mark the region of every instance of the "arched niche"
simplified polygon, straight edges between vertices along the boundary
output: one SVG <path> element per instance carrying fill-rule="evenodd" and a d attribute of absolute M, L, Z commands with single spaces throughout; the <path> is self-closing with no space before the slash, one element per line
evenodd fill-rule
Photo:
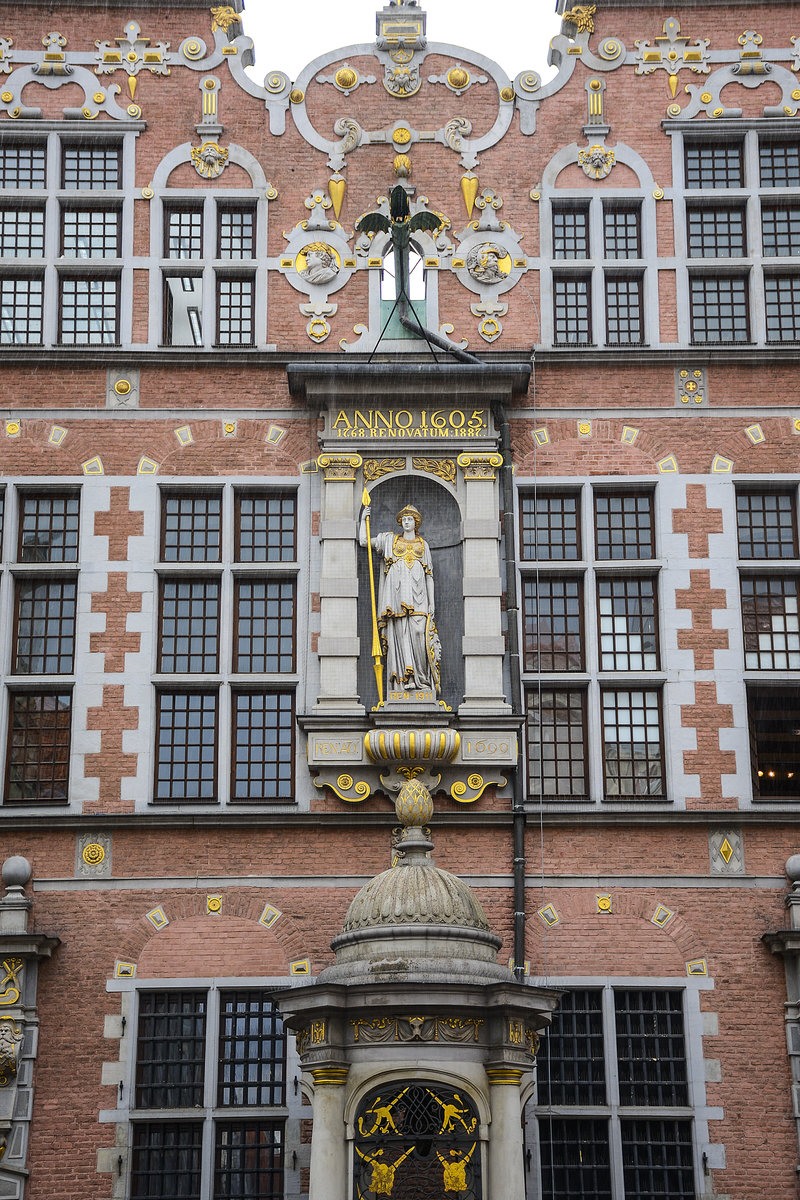
<path fill-rule="evenodd" d="M 435 585 L 436 621 L 442 648 L 442 690 L 440 698 L 455 709 L 462 699 L 464 692 L 464 671 L 462 649 L 464 626 L 463 575 L 461 535 L 461 514 L 456 499 L 446 487 L 433 478 L 422 475 L 398 474 L 376 484 L 371 491 L 371 534 L 399 530 L 396 519 L 397 513 L 409 503 L 418 508 L 424 518 L 419 533 L 430 545 Z M 358 559 L 359 604 L 358 611 L 358 632 L 361 649 L 358 666 L 358 689 L 360 699 L 368 711 L 376 705 L 378 697 L 371 653 L 372 641 L 372 615 L 367 549 L 360 549 Z M 383 560 L 373 551 L 376 591 Z"/>

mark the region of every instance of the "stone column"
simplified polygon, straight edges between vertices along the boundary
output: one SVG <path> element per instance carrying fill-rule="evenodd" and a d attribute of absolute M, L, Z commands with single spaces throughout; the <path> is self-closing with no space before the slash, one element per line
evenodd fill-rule
<path fill-rule="evenodd" d="M 319 456 L 318 462 L 324 473 L 320 534 L 322 549 L 320 592 L 321 622 L 318 649 L 320 672 L 320 693 L 315 708 L 315 712 L 362 714 L 363 706 L 359 703 L 357 673 L 360 642 L 357 635 L 358 572 L 355 517 L 356 509 L 356 472 L 363 462 L 359 454 L 339 455 L 326 453 Z"/>
<path fill-rule="evenodd" d="M 347 1200 L 349 1174 L 348 1169 L 346 1132 L 344 1118 L 345 1085 L 349 1071 L 349 1067 L 319 1067 L 310 1069 L 315 1085 L 313 1104 L 313 1124 L 310 1166 L 309 1200 Z"/>
<path fill-rule="evenodd" d="M 506 1200 L 525 1200 L 525 1186 L 524 1155 L 520 1087 L 523 1073 L 520 1069 L 497 1067 L 486 1070 L 490 1086 L 491 1121 L 489 1129 L 488 1170 L 488 1197 Z"/>
<path fill-rule="evenodd" d="M 504 696 L 503 665 L 506 648 L 502 630 L 501 605 L 502 584 L 500 574 L 500 527 L 496 469 L 502 465 L 502 457 L 496 453 L 465 453 L 458 456 L 458 463 L 463 472 L 466 489 L 463 529 L 464 637 L 462 647 L 465 665 L 465 698 L 458 712 L 467 716 L 471 711 L 508 713 L 511 709 Z"/>

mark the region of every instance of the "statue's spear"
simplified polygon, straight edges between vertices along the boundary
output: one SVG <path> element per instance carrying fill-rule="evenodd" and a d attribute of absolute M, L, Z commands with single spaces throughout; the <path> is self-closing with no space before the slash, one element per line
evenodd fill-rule
<path fill-rule="evenodd" d="M 383 703 L 383 667 L 381 646 L 377 620 L 377 608 L 369 513 L 366 513 L 365 519 L 369 568 L 373 634 L 372 647 L 373 664 L 375 673 L 379 705 Z M 369 510 L 370 502 L 370 492 L 365 488 L 362 495 L 362 505 Z"/>

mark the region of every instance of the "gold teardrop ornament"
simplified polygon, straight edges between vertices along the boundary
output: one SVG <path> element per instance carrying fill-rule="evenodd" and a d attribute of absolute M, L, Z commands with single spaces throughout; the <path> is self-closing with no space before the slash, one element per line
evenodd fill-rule
<path fill-rule="evenodd" d="M 344 199 L 346 188 L 346 180 L 341 177 L 339 178 L 333 177 L 329 180 L 328 189 L 333 206 L 335 216 L 338 220 L 340 214 Z"/>
<path fill-rule="evenodd" d="M 475 202 L 479 188 L 479 181 L 476 175 L 464 175 L 461 180 L 461 189 L 468 217 L 472 216 Z"/>

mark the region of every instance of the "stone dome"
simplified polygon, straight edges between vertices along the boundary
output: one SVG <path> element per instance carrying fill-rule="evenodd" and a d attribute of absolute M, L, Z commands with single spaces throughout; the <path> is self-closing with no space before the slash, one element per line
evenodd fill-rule
<path fill-rule="evenodd" d="M 376 876 L 357 893 L 350 905 L 343 926 L 343 933 L 380 927 L 418 925 L 441 926 L 490 931 L 482 905 L 464 882 L 453 874 L 436 867 L 428 860 L 421 862 L 403 862 Z"/>

